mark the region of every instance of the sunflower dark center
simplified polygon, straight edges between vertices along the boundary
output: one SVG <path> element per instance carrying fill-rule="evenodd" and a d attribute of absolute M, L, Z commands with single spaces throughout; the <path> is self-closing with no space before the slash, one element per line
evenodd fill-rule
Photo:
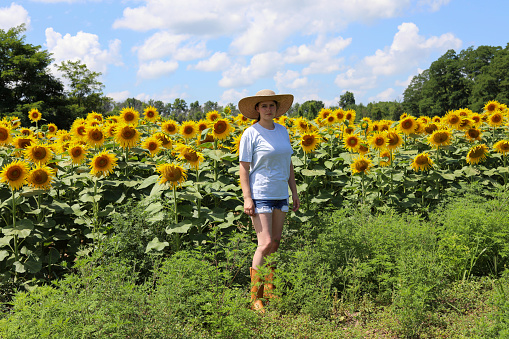
<path fill-rule="evenodd" d="M 32 177 L 33 182 L 40 185 L 46 183 L 48 180 L 48 175 L 45 171 L 41 170 L 36 170 Z"/>
<path fill-rule="evenodd" d="M 45 158 L 47 154 L 46 150 L 42 147 L 35 147 L 32 153 L 33 157 L 36 159 L 40 160 Z"/>
<path fill-rule="evenodd" d="M 7 139 L 9 135 L 8 131 L 4 129 L 0 129 L 0 140 L 3 141 L 7 140 Z"/>
<path fill-rule="evenodd" d="M 10 181 L 14 181 L 18 180 L 21 176 L 22 172 L 21 168 L 17 167 L 13 167 L 7 172 L 7 176 Z"/>
<path fill-rule="evenodd" d="M 127 128 L 128 129 L 123 129 L 122 133 L 122 137 L 125 139 L 132 139 L 135 135 L 135 133 L 133 129 Z"/>
<path fill-rule="evenodd" d="M 221 134 L 225 132 L 227 128 L 227 124 L 223 121 L 220 121 L 215 124 L 214 125 L 214 129 L 217 134 Z"/>
<path fill-rule="evenodd" d="M 102 168 L 103 168 L 107 167 L 108 163 L 109 163 L 108 158 L 104 157 L 101 157 L 97 159 L 96 163 L 97 167 Z"/>
<path fill-rule="evenodd" d="M 313 144 L 314 138 L 311 136 L 304 136 L 303 140 L 302 142 L 303 146 L 311 146 Z"/>

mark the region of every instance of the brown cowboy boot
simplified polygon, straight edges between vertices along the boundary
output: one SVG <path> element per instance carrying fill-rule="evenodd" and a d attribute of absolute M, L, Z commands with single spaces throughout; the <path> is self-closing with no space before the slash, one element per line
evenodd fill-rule
<path fill-rule="evenodd" d="M 274 272 L 275 270 L 272 266 L 270 274 L 265 277 L 264 292 L 263 296 L 267 299 L 275 298 L 279 297 L 273 293 L 275 288 L 273 282 Z"/>
<path fill-rule="evenodd" d="M 259 276 L 257 270 L 250 268 L 251 284 L 251 301 L 252 305 L 250 309 L 259 311 L 263 313 L 265 312 L 264 307 L 262 300 L 264 292 L 264 286 L 262 280 Z"/>

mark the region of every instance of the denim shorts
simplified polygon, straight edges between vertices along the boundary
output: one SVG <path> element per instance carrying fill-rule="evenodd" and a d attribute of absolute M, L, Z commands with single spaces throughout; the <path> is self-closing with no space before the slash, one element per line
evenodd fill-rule
<path fill-rule="evenodd" d="M 253 201 L 255 205 L 255 213 L 272 213 L 274 209 L 278 209 L 282 211 L 283 212 L 289 212 L 288 199 L 273 200 L 257 199 L 253 199 Z"/>

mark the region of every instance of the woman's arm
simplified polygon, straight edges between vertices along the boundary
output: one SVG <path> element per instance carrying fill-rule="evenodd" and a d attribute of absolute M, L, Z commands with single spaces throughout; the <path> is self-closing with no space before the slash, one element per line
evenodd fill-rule
<path fill-rule="evenodd" d="M 296 183 L 294 170 L 292 161 L 291 163 L 290 161 L 290 174 L 288 182 L 290 189 L 292 193 L 292 197 L 293 205 L 292 209 L 294 212 L 298 210 L 300 206 L 300 201 L 298 197 Z"/>
<path fill-rule="evenodd" d="M 242 188 L 244 203 L 244 212 L 248 215 L 253 217 L 255 209 L 254 203 L 252 199 L 250 188 L 249 176 L 250 170 L 250 162 L 240 161 L 239 171 L 241 188 Z"/>

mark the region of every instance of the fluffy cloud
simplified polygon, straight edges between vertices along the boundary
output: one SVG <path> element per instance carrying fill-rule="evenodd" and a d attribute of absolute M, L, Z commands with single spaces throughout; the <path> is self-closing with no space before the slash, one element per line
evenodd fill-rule
<path fill-rule="evenodd" d="M 209 59 L 200 61 L 196 65 L 192 66 L 190 65 L 187 69 L 194 69 L 202 71 L 210 72 L 215 71 L 222 71 L 227 69 L 231 65 L 231 61 L 227 53 L 223 52 L 215 52 Z"/>
<path fill-rule="evenodd" d="M 130 92 L 126 90 L 127 91 L 115 92 L 107 93 L 106 96 L 111 98 L 116 102 L 121 102 L 125 100 L 130 97 Z"/>
<path fill-rule="evenodd" d="M 0 7 L 0 29 L 7 30 L 13 27 L 18 26 L 22 24 L 29 26 L 31 20 L 26 9 L 20 5 L 18 5 L 13 2 L 9 7 Z"/>
<path fill-rule="evenodd" d="M 434 36 L 427 39 L 423 36 L 419 34 L 419 28 L 413 23 L 404 23 L 398 26 L 398 31 L 394 37 L 392 45 L 382 50 L 377 50 L 373 56 L 369 56 L 364 59 L 366 65 L 372 69 L 373 74 L 378 75 L 391 75 L 408 71 L 408 70 L 417 66 L 433 52 L 437 51 L 444 52 L 449 49 L 457 49 L 461 47 L 462 41 L 450 33 L 444 34 L 438 37 Z"/>
<path fill-rule="evenodd" d="M 184 0 L 165 1 L 159 0 L 147 0 L 144 5 L 124 9 L 123 16 L 114 22 L 113 27 L 138 31 L 146 31 L 154 29 L 166 30 L 176 34 L 190 34 L 207 38 L 223 35 L 233 38 L 231 45 L 232 50 L 241 55 L 252 55 L 269 51 L 277 51 L 287 39 L 295 34 L 300 35 L 337 33 L 353 22 L 371 23 L 377 20 L 399 16 L 416 3 L 434 10 L 447 3 L 447 0 L 354 0 L 301 0 L 294 2 L 265 0 L 253 1 L 226 0 L 220 1 Z"/>
<path fill-rule="evenodd" d="M 208 53 L 206 47 L 205 41 L 199 41 L 194 43 L 189 41 L 190 37 L 189 35 L 176 35 L 166 31 L 156 33 L 144 41 L 144 45 L 133 48 L 134 51 L 138 51 L 138 58 L 141 60 L 159 59 L 170 55 L 174 60 L 185 61 L 197 59 L 205 57 Z M 187 40 L 188 42 L 184 44 Z"/>
<path fill-rule="evenodd" d="M 229 90 L 224 91 L 218 104 L 222 106 L 228 105 L 230 103 L 234 103 L 234 105 L 237 105 L 239 100 L 245 97 L 250 95 L 247 90 L 237 91 L 233 89 L 229 89 Z"/>
<path fill-rule="evenodd" d="M 274 78 L 276 82 L 276 87 L 280 89 L 283 88 L 294 89 L 301 88 L 308 85 L 308 77 L 301 77 L 298 71 L 289 70 L 285 72 L 278 72 Z"/>
<path fill-rule="evenodd" d="M 47 28 L 45 32 L 46 34 L 46 44 L 49 52 L 53 53 L 53 57 L 57 65 L 63 61 L 72 60 L 80 60 L 87 65 L 90 70 L 105 73 L 109 64 L 118 65 L 122 65 L 120 53 L 120 48 L 121 42 L 117 39 L 110 41 L 107 49 L 102 49 L 97 35 L 83 32 L 79 32 L 74 36 L 67 34 L 63 36 L 59 33 L 54 31 L 53 28 Z"/>
<path fill-rule="evenodd" d="M 375 96 L 374 97 L 370 97 L 369 100 L 370 102 L 385 101 L 390 101 L 394 99 L 395 91 L 393 88 L 389 88 L 379 93 Z"/>
<path fill-rule="evenodd" d="M 369 75 L 358 75 L 358 72 L 354 69 L 350 69 L 345 72 L 338 75 L 335 80 L 335 84 L 340 88 L 355 89 L 370 89 L 376 87 L 376 76 Z"/>
<path fill-rule="evenodd" d="M 137 73 L 137 77 L 141 79 L 155 79 L 169 73 L 172 73 L 178 69 L 179 64 L 175 61 L 168 61 L 157 60 L 141 64 Z"/>
<path fill-rule="evenodd" d="M 220 87 L 232 87 L 247 86 L 253 84 L 259 79 L 271 77 L 283 66 L 283 58 L 279 53 L 273 52 L 266 52 L 268 53 L 263 53 L 253 56 L 248 66 L 243 66 L 239 64 L 236 64 L 223 73 L 223 77 L 219 82 Z"/>

